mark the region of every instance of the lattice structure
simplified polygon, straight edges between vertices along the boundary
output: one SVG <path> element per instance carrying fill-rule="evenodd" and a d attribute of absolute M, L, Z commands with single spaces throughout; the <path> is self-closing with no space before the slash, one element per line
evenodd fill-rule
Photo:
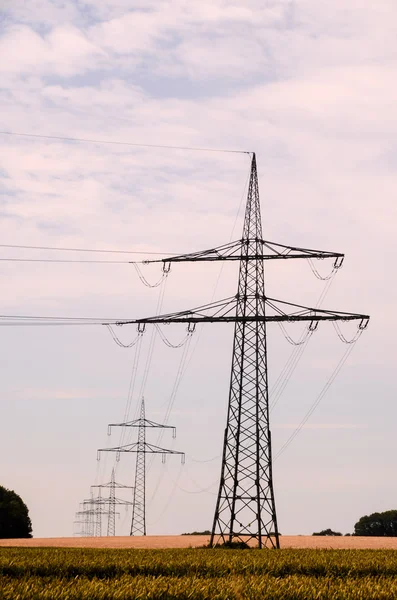
<path fill-rule="evenodd" d="M 136 460 L 135 480 L 133 504 L 133 510 L 130 535 L 146 535 L 146 438 L 145 415 L 145 404 L 143 398 L 141 404 L 140 420 L 138 428 L 138 440 Z"/>
<path fill-rule="evenodd" d="M 98 488 L 98 495 L 104 505 L 108 506 L 108 513 L 107 536 L 116 536 L 116 506 L 123 505 L 127 507 L 133 505 L 134 502 L 119 498 L 116 495 L 116 489 L 129 489 L 134 490 L 133 486 L 124 485 L 116 482 L 115 475 L 115 470 L 113 467 L 111 474 L 111 478 L 109 482 L 104 484 L 90 486 L 94 489 Z M 108 488 L 109 490 L 109 498 L 101 498 L 101 489 Z"/>
<path fill-rule="evenodd" d="M 244 224 L 236 310 L 236 316 L 241 317 L 235 324 L 234 340 L 227 425 L 225 433 L 221 477 L 211 540 L 213 544 L 215 531 L 223 541 L 232 542 L 235 538 L 246 541 L 256 536 L 261 547 L 263 538 L 278 547 L 278 531 L 272 479 L 271 448 L 269 421 L 266 328 L 265 320 L 246 321 L 248 316 L 265 316 L 264 264 L 262 260 L 247 260 L 248 255 L 263 255 L 262 230 L 255 156 L 252 165 Z"/>
<path fill-rule="evenodd" d="M 146 440 L 146 429 L 151 428 L 172 429 L 173 437 L 177 437 L 175 427 L 159 424 L 145 418 L 145 403 L 142 397 L 139 419 L 128 422 L 109 425 L 109 433 L 111 428 L 116 426 L 138 428 L 138 442 L 113 448 L 99 449 L 98 453 L 106 451 L 112 452 L 116 452 L 118 458 L 123 452 L 136 453 L 136 463 L 132 518 L 130 535 L 146 535 L 146 454 L 161 454 L 164 463 L 166 454 L 175 454 L 180 455 L 183 463 L 185 457 L 184 453 L 177 451 L 159 447 L 149 443 Z"/>
<path fill-rule="evenodd" d="M 78 535 L 85 537 L 102 537 L 102 516 L 104 515 L 109 516 L 110 510 L 106 508 L 106 500 L 99 495 L 96 499 L 92 494 L 90 498 L 85 500 L 81 503 L 82 507 L 82 510 L 76 512 L 76 518 L 75 523 L 81 524 L 82 528 Z"/>
<path fill-rule="evenodd" d="M 327 310 L 299 305 L 267 297 L 265 293 L 264 274 L 264 260 L 269 260 L 334 258 L 334 272 L 342 265 L 344 255 L 340 253 L 294 247 L 267 241 L 262 238 L 262 231 L 256 158 L 253 153 L 242 239 L 203 251 L 147 262 L 189 262 L 223 260 L 240 260 L 238 288 L 236 296 L 188 310 L 141 319 L 117 321 L 118 325 L 136 323 L 140 326 L 151 323 L 185 323 L 189 325 L 197 323 L 235 323 L 235 327 L 227 423 L 225 431 L 220 483 L 212 529 L 211 544 L 255 541 L 259 547 L 279 547 L 279 540 L 273 487 L 271 437 L 269 422 L 269 408 L 267 362 L 266 323 L 307 321 L 312 332 L 320 321 L 359 321 L 359 330 L 366 329 L 369 319 L 369 315 Z"/>

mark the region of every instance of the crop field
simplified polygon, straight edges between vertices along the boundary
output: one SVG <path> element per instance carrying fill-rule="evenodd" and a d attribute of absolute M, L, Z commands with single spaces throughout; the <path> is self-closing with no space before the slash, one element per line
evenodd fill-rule
<path fill-rule="evenodd" d="M 156 536 L 151 535 L 147 536 L 124 536 L 80 537 L 38 538 L 22 539 L 0 539 L 0 547 L 24 547 L 28 548 L 39 547 L 74 548 L 155 549 L 192 548 L 208 545 L 210 537 L 205 535 L 186 535 Z M 333 536 L 307 536 L 303 535 L 293 536 L 282 535 L 280 539 L 281 548 L 340 549 L 392 549 L 397 550 L 397 537 L 383 537 Z"/>
<path fill-rule="evenodd" d="M 101 600 L 153 599 L 232 600 L 237 599 L 312 600 L 317 599 L 342 600 L 377 600 L 397 598 L 397 553 L 393 550 L 322 550 L 304 549 L 264 550 L 186 549 L 151 549 L 27 548 L 0 548 L 0 600 L 78 600 L 96 599 Z"/>

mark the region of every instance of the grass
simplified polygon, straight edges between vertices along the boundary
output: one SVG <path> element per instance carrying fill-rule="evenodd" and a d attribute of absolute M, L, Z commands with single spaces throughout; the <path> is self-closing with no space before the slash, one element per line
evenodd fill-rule
<path fill-rule="evenodd" d="M 0 548 L 0 600 L 78 600 L 176 599 L 207 600 L 261 599 L 286 600 L 377 600 L 397 598 L 397 552 L 393 550 L 315 550 L 311 549 L 255 550 L 251 551 L 211 549 L 131 550 L 44 548 Z"/>

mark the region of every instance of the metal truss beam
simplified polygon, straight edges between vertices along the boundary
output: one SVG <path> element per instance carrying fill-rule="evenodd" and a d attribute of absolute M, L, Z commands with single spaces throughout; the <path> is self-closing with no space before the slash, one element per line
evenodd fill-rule
<path fill-rule="evenodd" d="M 160 259 L 144 261 L 144 264 L 161 263 L 165 264 L 176 262 L 196 262 L 226 260 L 240 261 L 286 259 L 299 259 L 307 258 L 315 259 L 335 258 L 334 268 L 340 268 L 343 264 L 344 254 L 337 252 L 333 252 L 318 250 L 289 246 L 261 239 L 256 238 L 251 240 L 243 239 L 232 242 L 213 248 L 201 251 Z M 251 243 L 256 243 L 255 253 L 252 253 Z"/>
<path fill-rule="evenodd" d="M 370 317 L 364 314 L 327 310 L 304 306 L 267 297 L 262 293 L 246 293 L 188 310 L 145 318 L 115 322 L 116 325 L 137 324 L 186 323 L 219 322 L 229 323 L 246 322 L 277 322 L 316 321 L 346 321 L 357 320 L 363 323 L 361 328 L 367 325 Z M 237 310 L 242 301 L 253 309 L 259 303 L 267 309 L 260 312 Z"/>

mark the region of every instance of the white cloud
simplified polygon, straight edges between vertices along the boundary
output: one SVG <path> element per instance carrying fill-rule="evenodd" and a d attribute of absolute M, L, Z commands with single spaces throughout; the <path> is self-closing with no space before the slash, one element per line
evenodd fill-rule
<path fill-rule="evenodd" d="M 40 35 L 27 26 L 23 25 L 16 25 L 7 29 L 0 42 L 0 52 L 2 56 L 6 56 L 7 60 L 1 62 L 0 71 L 4 73 L 34 74 L 65 76 L 70 76 L 83 73 L 92 68 L 92 63 L 98 69 L 100 62 L 106 55 L 105 51 L 88 40 L 82 31 L 70 26 L 62 27 L 56 27 L 46 34 Z"/>

